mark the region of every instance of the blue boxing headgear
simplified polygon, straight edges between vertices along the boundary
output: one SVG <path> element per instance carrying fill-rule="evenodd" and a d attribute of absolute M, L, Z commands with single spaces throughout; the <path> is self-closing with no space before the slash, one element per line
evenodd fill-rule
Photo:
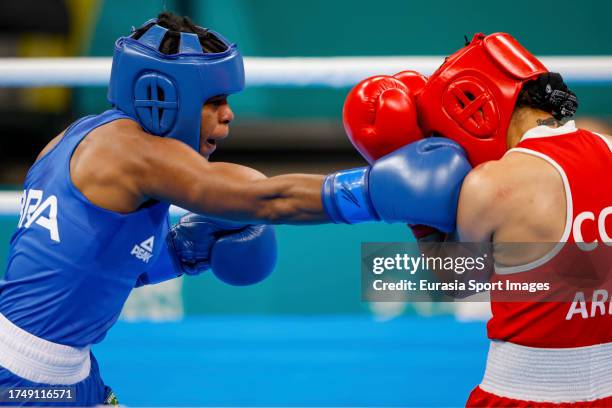
<path fill-rule="evenodd" d="M 244 70 L 242 57 L 235 44 L 231 44 L 218 33 L 208 31 L 227 47 L 224 51 L 216 53 L 204 53 L 197 34 L 181 32 L 179 50 L 177 54 L 167 55 L 158 51 L 167 29 L 155 23 L 138 40 L 128 36 L 119 38 L 115 45 L 108 95 L 108 99 L 114 106 L 134 119 L 148 132 L 155 135 L 170 137 L 180 140 L 199 151 L 200 143 L 201 109 L 205 102 L 213 96 L 230 94 L 240 92 L 244 87 Z M 149 20 L 145 25 L 158 22 L 156 20 Z"/>

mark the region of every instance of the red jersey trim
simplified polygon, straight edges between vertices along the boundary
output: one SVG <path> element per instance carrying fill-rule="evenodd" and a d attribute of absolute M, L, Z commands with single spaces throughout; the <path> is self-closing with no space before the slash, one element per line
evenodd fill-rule
<path fill-rule="evenodd" d="M 604 142 L 608 147 L 610 151 L 611 153 L 612 151 L 612 140 L 611 142 L 608 138 L 601 134 L 593 132 L 590 132 L 602 139 Z"/>

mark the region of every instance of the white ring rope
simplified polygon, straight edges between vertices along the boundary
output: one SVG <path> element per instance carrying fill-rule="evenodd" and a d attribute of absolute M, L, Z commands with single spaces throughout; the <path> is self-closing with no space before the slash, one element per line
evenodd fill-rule
<path fill-rule="evenodd" d="M 0 191 L 0 216 L 15 216 L 19 214 L 21 210 L 21 201 L 22 191 Z M 183 215 L 187 211 L 183 209 L 174 205 L 171 205 L 170 210 L 171 214 L 177 216 Z"/>
<path fill-rule="evenodd" d="M 248 57 L 244 59 L 248 86 L 304 87 L 309 86 L 334 87 L 350 87 L 368 76 L 380 74 L 393 74 L 406 69 L 415 70 L 427 75 L 432 73 L 443 61 L 443 57 L 429 56 L 412 56 L 408 57 L 337 57 L 315 58 L 270 58 Z M 32 87 L 56 85 L 61 86 L 107 85 L 110 74 L 111 58 L 101 58 L 78 57 L 74 58 L 0 58 L 0 87 Z M 612 56 L 565 56 L 563 57 L 541 57 L 542 62 L 552 71 L 560 72 L 568 82 L 579 83 L 612 83 Z"/>
<path fill-rule="evenodd" d="M 20 198 L 22 194 L 21 192 L 9 191 L 0 191 L 0 215 L 16 215 L 20 213 Z"/>

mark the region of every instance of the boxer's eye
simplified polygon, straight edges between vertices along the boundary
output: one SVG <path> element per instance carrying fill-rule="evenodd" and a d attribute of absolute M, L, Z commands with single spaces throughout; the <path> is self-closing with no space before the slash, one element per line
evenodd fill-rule
<path fill-rule="evenodd" d="M 214 105 L 216 107 L 218 107 L 226 103 L 227 103 L 227 96 L 223 95 L 219 95 L 211 98 L 207 100 L 207 103 Z"/>

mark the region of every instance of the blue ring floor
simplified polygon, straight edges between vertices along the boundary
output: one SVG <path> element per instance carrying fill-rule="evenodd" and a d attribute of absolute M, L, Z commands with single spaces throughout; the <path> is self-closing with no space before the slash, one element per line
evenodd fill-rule
<path fill-rule="evenodd" d="M 136 323 L 120 322 L 112 329 L 103 343 L 94 347 L 105 382 L 113 388 L 122 404 L 132 406 L 396 406 L 410 407 L 462 406 L 471 390 L 482 378 L 488 345 L 484 323 L 458 323 L 452 316 L 432 317 L 405 317 L 386 322 L 377 322 L 366 316 L 207 316 L 166 323 L 140 322 Z"/>

